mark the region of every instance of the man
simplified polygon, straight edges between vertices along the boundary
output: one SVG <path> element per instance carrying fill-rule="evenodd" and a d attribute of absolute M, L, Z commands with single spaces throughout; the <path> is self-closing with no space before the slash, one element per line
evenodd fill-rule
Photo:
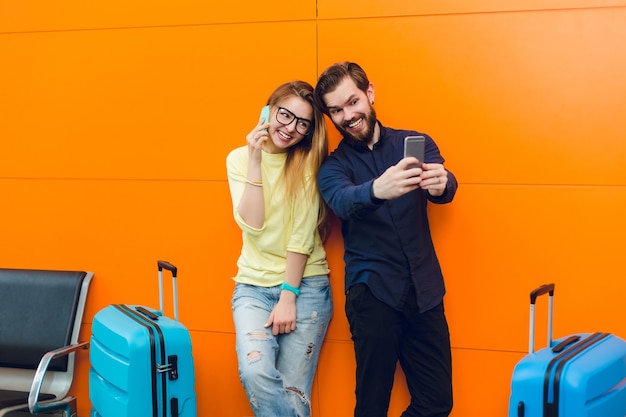
<path fill-rule="evenodd" d="M 441 204 L 451 202 L 457 189 L 456 177 L 443 167 L 444 160 L 432 138 L 422 133 L 385 127 L 377 120 L 374 108 L 374 87 L 361 67 L 355 63 L 344 62 L 332 65 L 320 76 L 315 89 L 316 101 L 343 136 L 342 141 L 326 160 L 318 173 L 318 186 L 325 201 L 341 220 L 344 243 L 346 310 L 354 345 L 357 368 L 355 417 L 383 417 L 387 415 L 396 365 L 399 361 L 405 375 L 412 401 L 401 417 L 448 417 L 452 407 L 451 358 L 449 331 L 443 308 L 444 280 L 431 238 L 427 213 L 427 202 Z M 416 135 L 425 136 L 425 162 L 412 157 L 404 158 L 404 137 Z"/>

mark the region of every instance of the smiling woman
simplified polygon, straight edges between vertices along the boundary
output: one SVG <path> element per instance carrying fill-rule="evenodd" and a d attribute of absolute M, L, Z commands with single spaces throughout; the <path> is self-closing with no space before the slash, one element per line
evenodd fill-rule
<path fill-rule="evenodd" d="M 266 136 L 266 142 L 263 146 L 263 150 L 270 153 L 279 153 L 286 152 L 289 148 L 302 142 L 301 147 L 292 149 L 294 153 L 301 154 L 311 148 L 313 137 L 308 135 L 311 126 L 312 112 L 311 104 L 301 98 L 294 96 L 284 98 L 281 102 L 281 106 L 270 105 L 270 112 L 269 125 L 268 129 L 264 129 L 260 132 L 255 133 L 259 139 L 263 138 L 262 133 L 269 133 Z M 298 118 L 295 113 L 301 115 Z M 270 117 L 275 114 L 274 118 Z"/>
<path fill-rule="evenodd" d="M 333 311 L 326 256 L 322 242 L 327 222 L 324 207 L 317 190 L 316 174 L 327 151 L 326 129 L 322 114 L 314 105 L 312 86 L 301 80 L 280 85 L 268 98 L 269 114 L 267 123 L 264 116 L 247 136 L 247 144 L 232 151 L 227 158 L 227 168 L 235 219 L 241 229 L 243 241 L 232 303 L 240 378 L 255 415 L 309 416 L 311 412 L 311 391 L 320 351 Z"/>

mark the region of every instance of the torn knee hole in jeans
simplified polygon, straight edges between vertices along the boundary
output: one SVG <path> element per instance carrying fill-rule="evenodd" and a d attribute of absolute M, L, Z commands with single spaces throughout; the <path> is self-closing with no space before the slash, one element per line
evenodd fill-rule
<path fill-rule="evenodd" d="M 269 334 L 266 331 L 259 329 L 249 332 L 247 335 L 250 340 L 269 340 L 270 338 Z"/>
<path fill-rule="evenodd" d="M 305 352 L 305 356 L 308 360 L 310 358 L 314 350 L 315 346 L 315 344 L 313 343 L 309 343 Z"/>
<path fill-rule="evenodd" d="M 247 359 L 249 363 L 255 362 L 261 359 L 262 355 L 260 351 L 252 351 L 247 354 Z"/>
<path fill-rule="evenodd" d="M 259 329 L 254 330 L 247 334 L 249 340 L 269 340 L 271 339 L 269 335 L 266 331 Z M 261 359 L 262 355 L 261 351 L 255 350 L 257 351 L 251 351 L 247 353 L 247 359 L 249 363 L 255 362 Z"/>
<path fill-rule="evenodd" d="M 309 402 L 305 395 L 302 391 L 295 387 L 286 387 L 285 389 L 288 391 L 295 392 L 293 393 L 297 394 L 301 401 L 306 404 L 309 404 Z"/>

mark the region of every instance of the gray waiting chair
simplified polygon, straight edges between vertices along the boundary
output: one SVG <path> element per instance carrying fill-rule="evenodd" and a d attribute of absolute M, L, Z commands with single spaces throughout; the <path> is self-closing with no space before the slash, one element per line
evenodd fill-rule
<path fill-rule="evenodd" d="M 74 376 L 74 358 L 77 351 L 88 349 L 88 342 L 79 342 L 78 338 L 88 291 L 93 276 L 93 272 L 23 269 L 0 269 L 0 417 L 17 417 L 38 414 L 76 417 L 76 398 L 68 395 Z"/>

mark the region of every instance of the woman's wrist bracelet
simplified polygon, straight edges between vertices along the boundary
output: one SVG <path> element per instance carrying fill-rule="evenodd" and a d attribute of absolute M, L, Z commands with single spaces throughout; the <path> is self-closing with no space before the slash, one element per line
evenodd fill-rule
<path fill-rule="evenodd" d="M 261 187 L 263 186 L 263 182 L 261 181 L 252 181 L 248 179 L 246 179 L 246 182 L 251 185 Z"/>
<path fill-rule="evenodd" d="M 290 285 L 285 282 L 284 281 L 281 285 L 281 289 L 284 290 L 289 291 L 295 294 L 297 298 L 298 295 L 299 297 L 300 291 L 300 289 L 296 287 L 294 287 Z"/>

